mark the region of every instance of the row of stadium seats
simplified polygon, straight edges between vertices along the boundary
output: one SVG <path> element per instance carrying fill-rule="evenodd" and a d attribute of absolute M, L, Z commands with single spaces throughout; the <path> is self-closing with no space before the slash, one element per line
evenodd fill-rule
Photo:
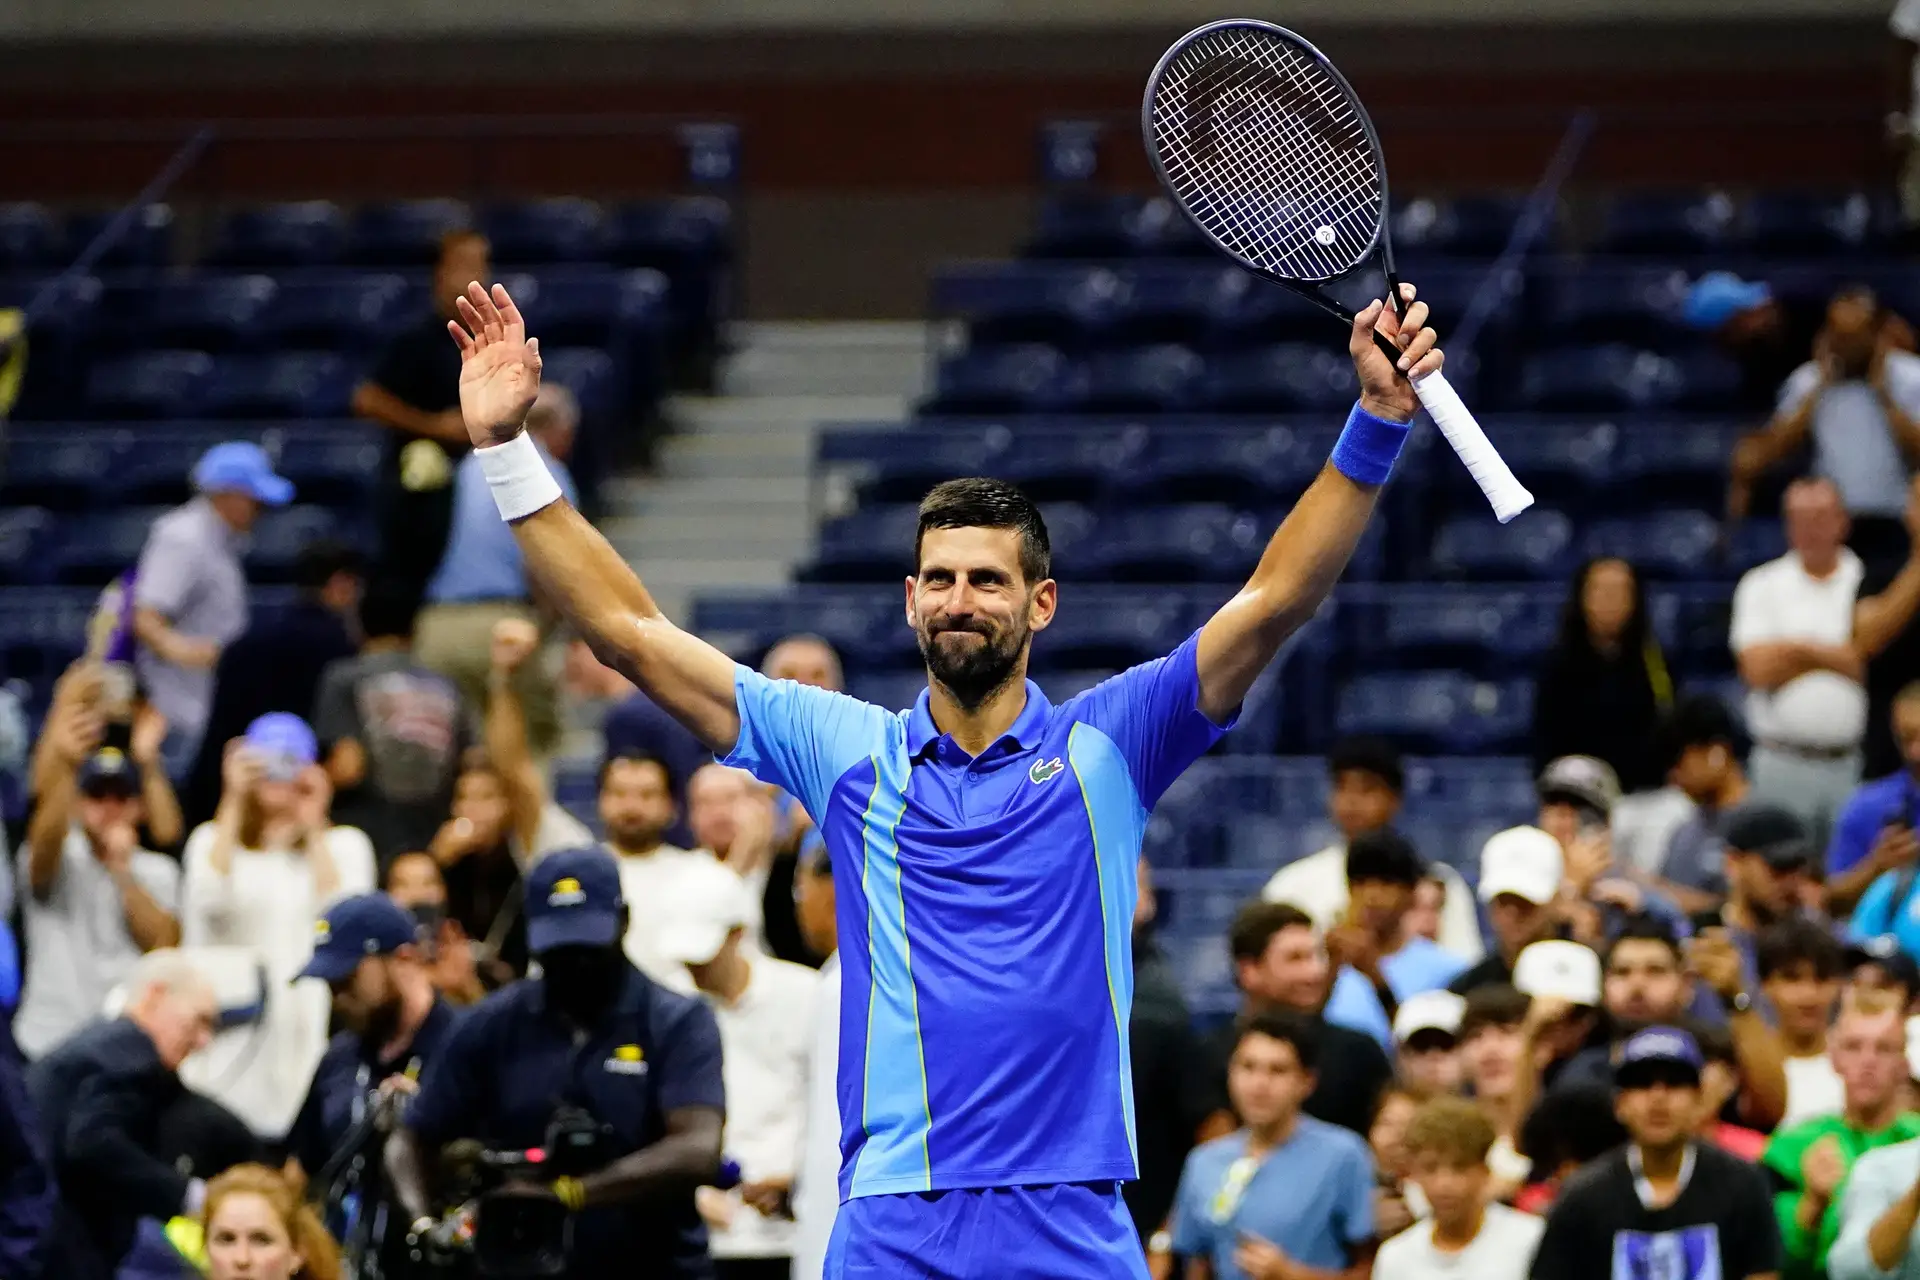
<path fill-rule="evenodd" d="M 190 468 L 206 449 L 223 440 L 246 439 L 261 443 L 275 458 L 278 471 L 294 482 L 298 502 L 358 508 L 370 500 L 385 442 L 381 430 L 359 421 L 307 420 L 277 428 L 250 423 L 147 426 L 78 423 L 21 427 L 9 433 L 7 463 L 0 481 L 0 507 L 37 506 L 64 512 L 94 512 L 110 507 L 179 503 L 190 495 Z"/>
<path fill-rule="evenodd" d="M 136 563 L 153 520 L 168 509 L 164 507 L 129 507 L 61 517 L 38 507 L 0 510 L 0 581 L 10 585 L 103 584 Z M 319 538 L 339 539 L 370 553 L 375 546 L 369 521 L 332 508 L 313 505 L 298 505 L 262 512 L 249 540 L 245 561 L 250 582 L 277 583 L 288 581 L 301 549 Z"/>
<path fill-rule="evenodd" d="M 1856 191 L 1759 193 L 1743 199 L 1718 190 L 1631 193 L 1613 200 L 1603 209 L 1592 249 L 1617 254 L 1760 254 L 1781 256 L 1848 255 L 1883 250 L 1897 238 L 1898 220 L 1890 201 Z M 1068 193 L 1046 202 L 1024 250 L 1027 257 L 1095 259 L 1135 257 L 1206 256 L 1214 252 L 1164 197 Z M 1441 199 L 1415 198 L 1394 202 L 1391 233 L 1396 250 L 1407 261 L 1423 255 L 1492 256 L 1505 247 L 1526 204 L 1517 194 Z M 1557 220 L 1552 239 L 1574 239 L 1564 220 Z"/>

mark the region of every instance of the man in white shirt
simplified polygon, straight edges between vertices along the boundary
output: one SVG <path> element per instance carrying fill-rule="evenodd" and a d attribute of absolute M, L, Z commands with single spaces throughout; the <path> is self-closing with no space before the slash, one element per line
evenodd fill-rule
<path fill-rule="evenodd" d="M 1409 1123 L 1404 1140 L 1411 1163 L 1411 1178 L 1433 1210 L 1431 1214 L 1382 1244 L 1371 1271 L 1375 1280 L 1524 1280 L 1544 1228 L 1543 1220 L 1492 1201 L 1487 1156 L 1495 1141 L 1494 1128 L 1483 1111 L 1471 1101 L 1454 1097 L 1436 1097 L 1423 1104 Z"/>
<path fill-rule="evenodd" d="M 1404 797 L 1404 768 L 1394 746 L 1379 739 L 1353 738 L 1336 743 L 1327 758 L 1330 777 L 1329 818 L 1342 837 L 1339 842 L 1279 869 L 1261 893 L 1267 902 L 1286 902 L 1306 912 L 1323 932 L 1336 926 L 1346 915 L 1349 898 L 1346 870 L 1347 844 L 1361 834 L 1386 828 L 1399 814 Z M 1438 945 L 1471 965 L 1486 954 L 1471 893 L 1457 872 L 1441 861 L 1429 862 L 1428 873 L 1444 887 Z"/>
<path fill-rule="evenodd" d="M 1747 721 L 1754 743 L 1748 766 L 1755 794 L 1797 814 L 1808 824 L 1816 847 L 1823 846 L 1834 819 L 1859 780 L 1866 711 L 1863 661 L 1852 643 L 1855 598 L 1864 572 L 1860 559 L 1845 546 L 1849 524 L 1837 486 L 1827 479 L 1802 479 L 1789 486 L 1783 506 L 1789 553 L 1745 573 L 1734 593 L 1730 641 L 1748 696 Z"/>
<path fill-rule="evenodd" d="M 167 787 L 154 734 L 143 734 L 141 766 L 111 747 L 80 756 L 80 740 L 59 724 L 49 729 L 68 739 L 29 828 L 21 872 L 24 939 L 30 963 L 13 1033 L 27 1058 L 39 1059 L 100 1014 L 107 996 L 125 979 L 142 954 L 178 945 L 181 869 L 171 858 L 139 847 L 138 832 L 144 811 L 143 774 L 151 786 Z"/>
<path fill-rule="evenodd" d="M 624 752 L 610 757 L 600 766 L 598 808 L 608 850 L 615 856 L 631 920 L 622 944 L 628 957 L 647 977 L 678 992 L 691 993 L 693 985 L 684 965 L 658 950 L 664 930 L 677 914 L 680 885 L 714 859 L 704 851 L 690 851 L 664 842 L 664 834 L 675 822 L 676 812 L 666 765 L 653 756 Z"/>
<path fill-rule="evenodd" d="M 741 1184 L 731 1192 L 702 1187 L 695 1199 L 708 1226 L 719 1280 L 786 1280 L 790 1270 L 795 1230 L 789 1202 L 806 1112 L 808 1060 L 813 1040 L 813 1005 L 819 976 L 806 967 L 750 952 L 744 942 L 752 914 L 744 884 L 726 868 L 711 860 L 677 885 L 675 919 L 661 932 L 661 953 L 685 965 L 695 985 L 712 1005 L 720 1030 L 727 1109 L 725 1154 L 740 1167 Z"/>
<path fill-rule="evenodd" d="M 841 977 L 837 946 L 836 898 L 830 860 L 824 845 L 815 845 L 802 854 L 795 879 L 795 915 L 805 943 L 816 953 L 826 957 L 819 974 L 809 1059 L 805 1127 L 791 1203 L 795 1225 L 790 1280 L 822 1280 L 826 1253 L 840 1198 L 839 1187 L 841 1126 L 837 1095 Z"/>

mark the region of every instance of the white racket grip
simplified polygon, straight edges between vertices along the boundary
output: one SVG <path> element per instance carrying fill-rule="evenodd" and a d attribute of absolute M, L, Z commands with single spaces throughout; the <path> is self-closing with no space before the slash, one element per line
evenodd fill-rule
<path fill-rule="evenodd" d="M 1534 503 L 1533 495 L 1520 483 L 1442 372 L 1436 371 L 1413 378 L 1413 386 L 1421 403 L 1464 464 L 1489 501 L 1499 522 L 1506 524 Z"/>

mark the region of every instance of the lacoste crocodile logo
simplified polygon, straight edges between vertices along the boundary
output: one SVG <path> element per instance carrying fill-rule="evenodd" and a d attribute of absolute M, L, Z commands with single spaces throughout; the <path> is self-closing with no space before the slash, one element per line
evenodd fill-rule
<path fill-rule="evenodd" d="M 1045 783 L 1063 771 L 1065 766 L 1061 757 L 1055 757 L 1049 760 L 1037 760 L 1029 770 L 1030 781 L 1035 784 Z"/>

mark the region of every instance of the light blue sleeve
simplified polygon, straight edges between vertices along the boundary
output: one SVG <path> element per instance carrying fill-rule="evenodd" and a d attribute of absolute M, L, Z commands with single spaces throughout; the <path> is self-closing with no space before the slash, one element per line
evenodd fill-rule
<path fill-rule="evenodd" d="M 817 823 L 824 821 L 827 800 L 837 780 L 858 763 L 892 747 L 894 736 L 904 734 L 897 716 L 846 695 L 785 680 L 774 681 L 743 665 L 736 667 L 735 687 L 740 729 L 734 749 L 721 762 L 739 768 L 794 795 Z"/>
<path fill-rule="evenodd" d="M 1826 1261 L 1829 1280 L 1890 1280 L 1906 1271 L 1905 1259 L 1912 1257 L 1913 1241 L 1909 1241 L 1908 1252 L 1892 1271 L 1875 1266 L 1868 1247 L 1868 1234 L 1879 1217 L 1908 1189 L 1914 1174 L 1910 1143 L 1867 1153 L 1853 1167 L 1842 1192 L 1839 1233 Z"/>
<path fill-rule="evenodd" d="M 1075 718 L 1101 731 L 1115 743 L 1126 762 L 1142 806 L 1150 811 L 1169 785 L 1232 728 L 1233 722 L 1217 725 L 1199 709 L 1200 682 L 1197 667 L 1198 631 L 1170 654 L 1123 671 L 1093 688 L 1071 703 Z"/>
<path fill-rule="evenodd" d="M 1198 1167 L 1202 1158 L 1201 1149 L 1195 1148 L 1186 1159 L 1171 1211 L 1170 1230 L 1172 1250 L 1183 1257 L 1207 1256 L 1211 1246 L 1207 1226 L 1199 1209 L 1199 1202 L 1208 1192 L 1199 1185 L 1204 1176 Z"/>
<path fill-rule="evenodd" d="M 1885 872 L 1873 881 L 1859 903 L 1849 923 L 1848 932 L 1851 936 L 1862 939 L 1875 938 L 1890 932 L 1893 926 L 1893 916 L 1896 906 L 1893 896 L 1898 876 L 1893 872 Z"/>
<path fill-rule="evenodd" d="M 1378 995 L 1369 981 L 1350 967 L 1344 966 L 1337 973 L 1321 1015 L 1327 1022 L 1370 1036 L 1386 1048 L 1391 1049 L 1391 1028 Z"/>
<path fill-rule="evenodd" d="M 1372 1158 L 1365 1146 L 1356 1146 L 1351 1158 L 1344 1163 L 1338 1203 L 1338 1232 L 1341 1242 L 1351 1250 L 1374 1236 L 1375 1177 Z"/>

